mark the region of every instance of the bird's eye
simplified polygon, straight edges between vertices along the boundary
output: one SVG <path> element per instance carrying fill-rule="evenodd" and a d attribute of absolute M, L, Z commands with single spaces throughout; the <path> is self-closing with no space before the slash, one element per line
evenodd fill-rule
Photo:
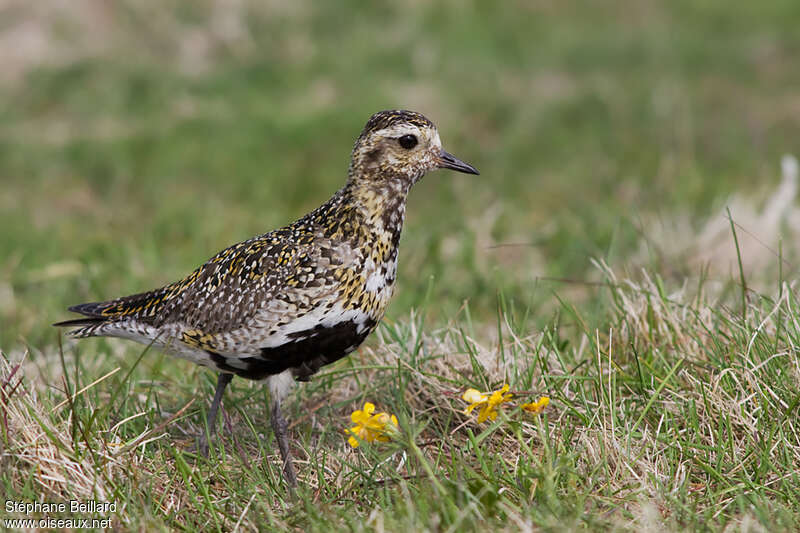
<path fill-rule="evenodd" d="M 399 144 L 405 149 L 411 149 L 415 147 L 418 143 L 417 137 L 411 134 L 407 134 L 400 137 L 398 139 Z"/>

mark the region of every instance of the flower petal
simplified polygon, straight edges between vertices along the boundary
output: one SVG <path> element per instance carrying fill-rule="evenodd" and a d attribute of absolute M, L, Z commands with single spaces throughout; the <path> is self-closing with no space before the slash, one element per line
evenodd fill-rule
<path fill-rule="evenodd" d="M 469 388 L 462 394 L 462 399 L 470 403 L 478 403 L 487 401 L 488 398 L 487 395 L 473 388 Z"/>
<path fill-rule="evenodd" d="M 493 391 L 491 395 L 488 400 L 490 405 L 495 406 L 500 405 L 503 403 L 510 401 L 513 395 L 506 392 L 510 389 L 508 384 L 504 384 L 499 390 Z"/>
<path fill-rule="evenodd" d="M 524 404 L 520 406 L 524 410 L 536 414 L 540 413 L 549 405 L 550 401 L 549 397 L 541 396 L 538 401 Z"/>

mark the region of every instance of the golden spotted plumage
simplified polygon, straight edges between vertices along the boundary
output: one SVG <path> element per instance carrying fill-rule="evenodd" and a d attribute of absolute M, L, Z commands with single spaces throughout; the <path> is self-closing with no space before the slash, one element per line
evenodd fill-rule
<path fill-rule="evenodd" d="M 405 111 L 387 111 L 373 115 L 356 141 L 346 184 L 325 204 L 292 224 L 226 248 L 182 280 L 158 289 L 106 302 L 82 304 L 70 309 L 90 317 L 66 323 L 82 326 L 72 332 L 73 337 L 119 336 L 156 344 L 167 351 L 221 371 L 259 380 L 288 369 L 302 379 L 357 347 L 382 318 L 392 294 L 396 277 L 397 252 L 409 189 L 426 171 L 442 166 L 473 173 L 474 169 L 443 152 L 435 126 L 421 114 Z M 406 148 L 398 143 L 401 137 L 413 138 L 414 147 Z"/>
<path fill-rule="evenodd" d="M 69 333 L 74 337 L 108 336 L 126 338 L 153 345 L 175 355 L 221 372 L 208 422 L 211 429 L 222 392 L 233 374 L 256 380 L 267 379 L 273 396 L 273 427 L 281 442 L 280 396 L 285 393 L 287 377 L 305 381 L 322 366 L 343 357 L 359 346 L 382 318 L 393 292 L 397 269 L 397 254 L 409 189 L 427 172 L 441 167 L 474 174 L 478 171 L 444 151 L 435 125 L 422 115 L 411 111 L 385 111 L 372 115 L 354 145 L 346 184 L 323 205 L 291 224 L 224 249 L 183 279 L 151 291 L 104 302 L 80 304 L 69 309 L 85 317 L 56 324 L 78 327 Z M 285 461 L 289 450 L 281 444 Z"/>

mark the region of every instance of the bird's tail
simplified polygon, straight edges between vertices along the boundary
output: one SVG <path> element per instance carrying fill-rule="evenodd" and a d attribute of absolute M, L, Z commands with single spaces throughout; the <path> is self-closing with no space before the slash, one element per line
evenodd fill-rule
<path fill-rule="evenodd" d="M 79 338 L 95 336 L 118 336 L 120 331 L 132 324 L 151 324 L 164 309 L 172 299 L 179 295 L 195 281 L 200 272 L 199 268 L 187 277 L 180 281 L 154 290 L 123 297 L 108 301 L 84 303 L 68 307 L 69 311 L 83 315 L 84 317 L 55 323 L 55 327 L 79 327 L 67 333 L 71 336 Z"/>
<path fill-rule="evenodd" d="M 99 330 L 105 325 L 114 320 L 114 317 L 104 316 L 101 312 L 108 307 L 109 302 L 98 302 L 94 303 L 86 303 L 68 307 L 69 311 L 84 315 L 83 317 L 54 323 L 53 326 L 58 327 L 78 327 L 68 332 L 68 335 L 75 338 L 81 338 L 95 336 L 99 334 Z"/>
<path fill-rule="evenodd" d="M 150 321 L 157 310 L 158 304 L 162 302 L 165 288 L 154 291 L 133 295 L 111 301 L 83 303 L 69 307 L 69 311 L 83 315 L 83 317 L 54 323 L 53 326 L 60 327 L 78 327 L 68 332 L 69 337 L 82 338 L 96 336 L 117 336 L 120 329 L 134 321 Z"/>

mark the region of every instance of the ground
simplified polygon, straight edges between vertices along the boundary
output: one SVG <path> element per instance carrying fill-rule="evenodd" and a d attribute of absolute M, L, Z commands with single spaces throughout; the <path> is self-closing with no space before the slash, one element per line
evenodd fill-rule
<path fill-rule="evenodd" d="M 220 529 L 375 530 L 795 530 L 800 520 L 798 408 L 800 379 L 797 273 L 800 230 L 795 159 L 800 131 L 798 2 L 509 2 L 500 7 L 475 1 L 386 5 L 237 0 L 108 2 L 8 1 L 0 4 L 0 426 L 0 489 L 11 502 L 114 501 L 114 513 L 82 513 L 80 517 L 109 517 L 120 530 Z M 291 221 L 320 204 L 343 183 L 352 142 L 371 113 L 396 106 L 421 111 L 438 123 L 446 149 L 481 170 L 481 176 L 431 173 L 412 191 L 401 249 L 398 292 L 385 321 L 360 351 L 296 389 L 287 402 L 302 485 L 293 499 L 281 483 L 265 388 L 236 379 L 226 393 L 219 445 L 207 462 L 188 451 L 207 413 L 215 375 L 139 345 L 111 340 L 66 341 L 49 324 L 67 318 L 66 305 L 141 291 L 180 278 L 221 248 Z M 390 442 L 347 444 L 350 415 L 368 401 L 398 418 L 399 430 Z M 508 383 L 514 396 L 494 420 L 479 423 L 460 396 L 468 387 L 490 392 Z M 518 406 L 546 395 L 551 404 L 538 416 Z"/>

